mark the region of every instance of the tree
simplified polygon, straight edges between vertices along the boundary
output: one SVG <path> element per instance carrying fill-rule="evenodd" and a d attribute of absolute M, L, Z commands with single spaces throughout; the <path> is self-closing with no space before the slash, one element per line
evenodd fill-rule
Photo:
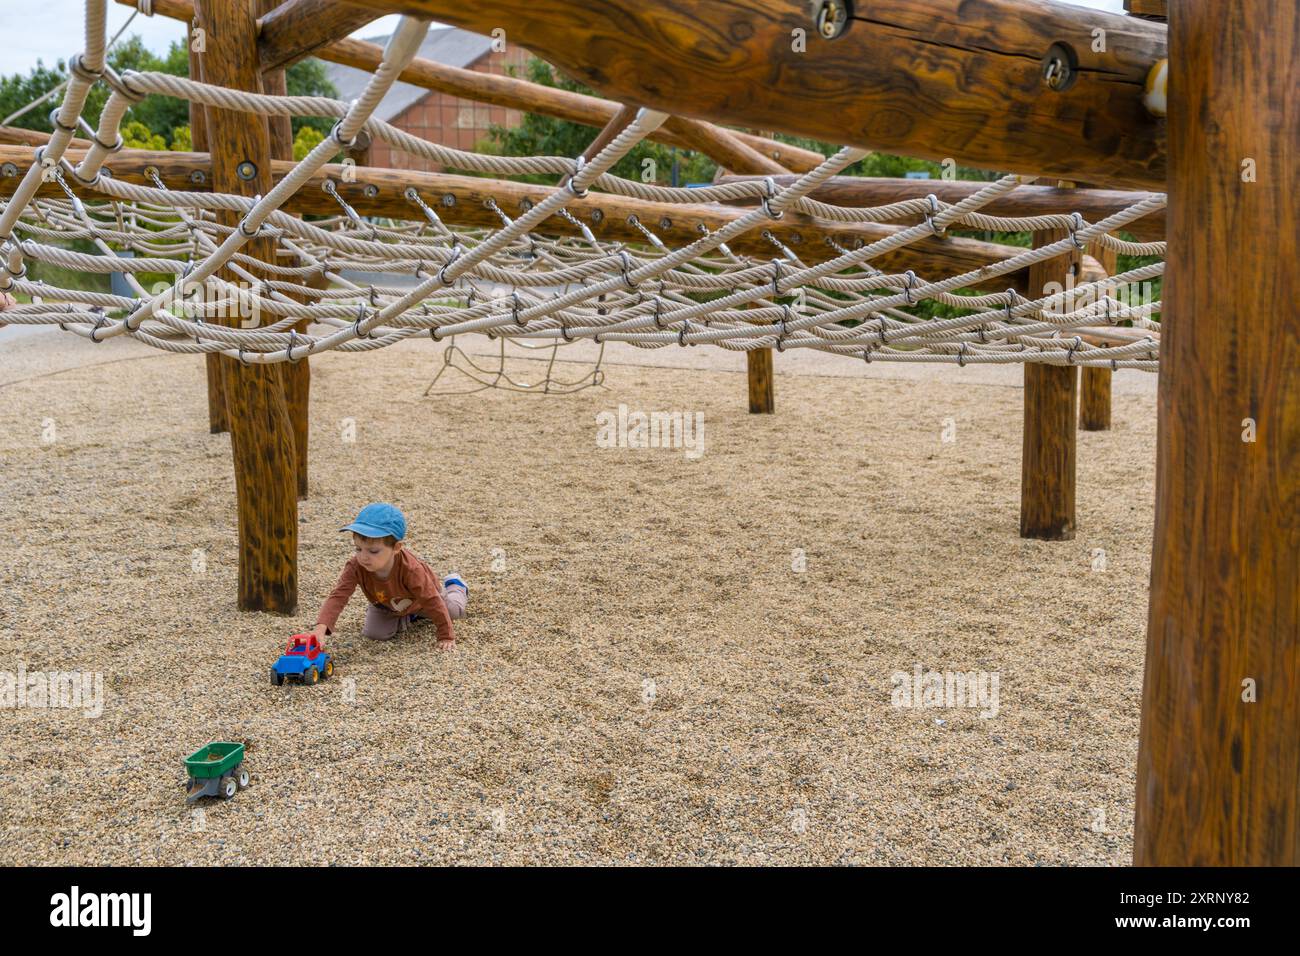
<path fill-rule="evenodd" d="M 324 140 L 325 136 L 318 130 L 311 126 L 304 126 L 298 130 L 293 143 L 293 157 L 295 161 L 301 161 L 320 143 Z"/>
<path fill-rule="evenodd" d="M 320 96 L 332 98 L 338 98 L 338 89 L 329 81 L 325 65 L 321 60 L 314 58 L 307 58 L 291 65 L 286 71 L 286 89 L 289 96 Z M 305 127 L 310 127 L 322 134 L 322 138 L 330 132 L 337 121 L 335 118 L 313 117 L 292 117 L 292 126 L 295 137 Z"/>
<path fill-rule="evenodd" d="M 124 145 L 128 148 L 134 148 L 150 150 L 162 150 L 167 149 L 167 143 L 163 137 L 154 133 L 143 123 L 138 120 L 131 120 L 121 126 L 121 134 Z"/>
<path fill-rule="evenodd" d="M 501 155 L 536 155 L 573 157 L 583 153 L 595 138 L 597 132 L 588 126 L 532 113 L 525 113 L 519 125 L 509 129 L 493 124 L 485 141 L 478 146 L 480 150 Z M 644 140 L 615 164 L 611 172 L 624 178 L 670 184 L 674 157 L 679 166 L 679 184 L 711 181 L 717 168 L 711 159 L 697 152 L 676 150 L 672 147 Z M 534 83 L 595 96 L 590 88 L 556 73 L 548 63 L 531 57 L 525 67 L 528 79 Z M 523 176 L 517 178 L 540 184 L 554 184 L 555 176 Z"/>

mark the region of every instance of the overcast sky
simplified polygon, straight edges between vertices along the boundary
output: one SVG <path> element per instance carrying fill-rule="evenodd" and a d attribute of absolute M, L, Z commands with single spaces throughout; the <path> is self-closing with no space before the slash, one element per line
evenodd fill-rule
<path fill-rule="evenodd" d="M 84 43 L 84 5 L 82 0 L 0 0 L 0 74 L 27 73 L 40 58 L 49 66 L 82 50 Z M 182 37 L 185 30 L 179 22 L 157 15 L 150 17 L 137 15 L 123 37 L 138 33 L 147 47 L 160 54 L 167 50 L 171 42 Z M 115 2 L 109 2 L 108 37 L 112 37 L 131 15 L 134 8 Z M 355 35 L 373 36 L 390 33 L 398 17 L 385 17 L 368 25 Z M 1123 12 L 1123 0 L 1071 0 L 1076 5 L 1118 12 Z"/>

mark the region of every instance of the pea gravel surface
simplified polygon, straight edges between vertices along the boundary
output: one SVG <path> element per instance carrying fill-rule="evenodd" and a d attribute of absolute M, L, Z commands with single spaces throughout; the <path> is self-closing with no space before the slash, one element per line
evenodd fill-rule
<path fill-rule="evenodd" d="M 1117 375 L 1113 431 L 1079 434 L 1079 532 L 1072 542 L 1023 541 L 1018 536 L 1021 428 L 1020 370 L 965 380 L 956 368 L 894 379 L 838 358 L 777 375 L 777 415 L 747 414 L 743 357 L 727 353 L 703 369 L 607 365 L 606 387 L 552 398 L 503 392 L 422 398 L 440 359 L 428 340 L 361 356 L 332 353 L 313 359 L 310 496 L 299 505 L 300 608 L 294 616 L 237 612 L 234 489 L 228 434 L 209 434 L 202 361 L 120 342 L 95 347 L 57 332 L 0 343 L 0 672 L 102 674 L 103 709 L 0 707 L 0 864 L 1128 864 L 1154 495 L 1154 376 Z M 390 500 L 407 514 L 410 545 L 440 572 L 459 571 L 472 589 L 456 651 L 440 655 L 426 626 L 382 645 L 360 637 L 365 597 L 355 595 L 329 645 L 339 670 L 317 687 L 272 686 L 268 672 L 290 634 L 308 627 L 351 551 L 339 527 L 369 500 Z M 619 408 L 704 415 L 704 452 L 598 447 L 596 415 Z M 183 757 L 213 740 L 245 741 L 252 785 L 231 800 L 185 804 Z M 895 675 L 917 669 L 997 676 L 997 708 L 894 706 Z M 515 375 L 536 377 L 543 365 L 520 360 Z M 628 351 L 626 362 L 655 362 L 660 354 Z"/>

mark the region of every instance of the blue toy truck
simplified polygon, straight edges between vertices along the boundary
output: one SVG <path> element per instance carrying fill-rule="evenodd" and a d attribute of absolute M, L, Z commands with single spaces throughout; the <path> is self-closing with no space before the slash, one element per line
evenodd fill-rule
<path fill-rule="evenodd" d="M 271 682 L 276 685 L 282 685 L 287 678 L 296 678 L 303 684 L 314 685 L 321 679 L 330 677 L 334 670 L 334 665 L 330 654 L 326 652 L 314 634 L 297 634 L 289 639 L 284 653 L 271 669 Z"/>

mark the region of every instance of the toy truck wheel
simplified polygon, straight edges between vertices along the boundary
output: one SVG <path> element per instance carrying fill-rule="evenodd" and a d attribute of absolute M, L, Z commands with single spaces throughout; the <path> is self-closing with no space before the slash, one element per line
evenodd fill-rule
<path fill-rule="evenodd" d="M 317 668 L 312 666 L 303 674 L 303 682 L 310 685 L 315 685 L 319 679 L 319 672 Z"/>
<path fill-rule="evenodd" d="M 234 797 L 238 789 L 237 782 L 233 776 L 228 775 L 221 778 L 219 788 L 219 795 L 224 799 L 230 799 Z"/>
<path fill-rule="evenodd" d="M 334 671 L 334 665 L 332 660 L 325 662 L 322 678 L 327 678 L 331 677 Z"/>
<path fill-rule="evenodd" d="M 278 687 L 284 683 L 284 675 L 273 669 L 271 672 L 271 682 Z"/>
<path fill-rule="evenodd" d="M 242 790 L 247 788 L 250 783 L 250 776 L 248 771 L 241 766 L 238 770 L 237 777 L 238 788 Z"/>

